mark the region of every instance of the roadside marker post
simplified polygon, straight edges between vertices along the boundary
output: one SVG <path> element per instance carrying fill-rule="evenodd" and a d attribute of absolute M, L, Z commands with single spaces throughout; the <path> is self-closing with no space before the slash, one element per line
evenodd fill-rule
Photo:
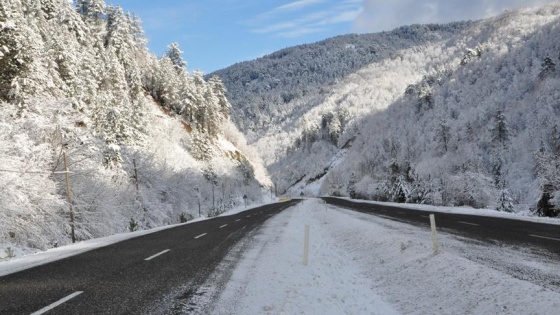
<path fill-rule="evenodd" d="M 305 224 L 304 246 L 304 253 L 303 262 L 304 266 L 306 266 L 308 265 L 309 255 L 309 242 L 310 226 Z"/>
<path fill-rule="evenodd" d="M 436 227 L 435 218 L 434 214 L 430 214 L 429 217 L 430 217 L 430 221 L 432 234 L 433 248 L 434 254 L 438 254 L 439 252 L 439 242 L 438 240 Z"/>

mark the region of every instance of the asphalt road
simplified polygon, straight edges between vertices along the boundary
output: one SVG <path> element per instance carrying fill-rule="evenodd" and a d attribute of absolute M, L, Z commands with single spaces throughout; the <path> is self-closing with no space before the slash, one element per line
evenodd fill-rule
<path fill-rule="evenodd" d="M 286 202 L 268 205 L 242 212 L 236 215 L 220 217 L 177 227 L 125 241 L 75 256 L 6 276 L 0 278 L 0 314 L 31 314 L 42 310 L 49 314 L 138 314 L 155 307 L 162 297 L 187 284 L 191 289 L 184 293 L 194 292 L 206 279 L 234 245 L 252 230 L 260 226 L 270 217 L 299 202 L 298 199 Z"/>
<path fill-rule="evenodd" d="M 500 243 L 530 247 L 537 247 L 545 249 L 560 260 L 560 225 L 530 222 L 521 220 L 473 215 L 443 213 L 435 212 L 436 225 L 438 230 L 494 244 Z M 323 198 L 327 203 L 357 211 L 411 224 L 420 227 L 430 228 L 429 216 L 430 212 L 383 205 L 371 204 L 329 197 Z"/>

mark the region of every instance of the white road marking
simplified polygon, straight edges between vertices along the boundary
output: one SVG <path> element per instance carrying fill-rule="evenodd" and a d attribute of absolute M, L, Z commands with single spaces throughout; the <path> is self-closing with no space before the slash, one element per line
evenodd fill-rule
<path fill-rule="evenodd" d="M 168 250 L 165 250 L 149 257 L 144 260 L 147 261 L 152 260 L 152 259 L 157 257 L 170 251 L 170 249 L 166 249 Z"/>
<path fill-rule="evenodd" d="M 32 315 L 38 315 L 43 314 L 49 311 L 66 302 L 70 300 L 83 293 L 83 291 L 78 291 L 74 293 L 50 305 L 46 307 L 31 314 Z"/>
<path fill-rule="evenodd" d="M 458 221 L 458 223 L 469 225 L 476 226 L 480 226 L 479 224 L 471 223 L 462 221 Z"/>
<path fill-rule="evenodd" d="M 246 216 L 247 218 L 251 216 L 252 215 L 248 215 Z"/>
<path fill-rule="evenodd" d="M 237 222 L 241 221 L 241 219 L 237 219 L 237 220 L 234 221 Z"/>
<path fill-rule="evenodd" d="M 229 224 L 225 224 L 219 227 L 220 229 L 225 227 Z"/>
<path fill-rule="evenodd" d="M 195 239 L 197 239 L 202 237 L 206 235 L 207 235 L 207 233 L 203 233 L 203 234 L 196 236 Z"/>
<path fill-rule="evenodd" d="M 551 240 L 560 241 L 560 239 L 558 238 L 547 237 L 543 236 L 529 234 L 531 235 L 528 235 L 534 237 L 539 238 Z"/>

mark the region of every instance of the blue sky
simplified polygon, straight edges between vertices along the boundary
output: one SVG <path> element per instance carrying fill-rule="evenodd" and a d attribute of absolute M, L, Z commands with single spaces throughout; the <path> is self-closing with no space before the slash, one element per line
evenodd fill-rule
<path fill-rule="evenodd" d="M 150 50 L 158 55 L 164 53 L 170 43 L 177 41 L 183 51 L 189 70 L 201 70 L 208 73 L 241 61 L 253 59 L 286 47 L 314 42 L 331 37 L 351 33 L 376 32 L 414 23 L 435 23 L 469 19 L 478 19 L 501 13 L 504 9 L 511 9 L 524 6 L 535 6 L 554 1 L 546 0 L 348 0 L 165 0 L 160 1 L 148 0 L 105 0 L 108 4 L 119 5 L 126 11 L 133 12 L 141 18 L 149 43 Z"/>

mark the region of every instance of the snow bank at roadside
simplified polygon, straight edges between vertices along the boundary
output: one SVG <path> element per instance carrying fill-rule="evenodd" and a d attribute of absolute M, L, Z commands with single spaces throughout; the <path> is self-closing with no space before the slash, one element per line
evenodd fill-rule
<path fill-rule="evenodd" d="M 530 282 L 517 279 L 508 274 L 463 257 L 450 248 L 446 248 L 446 243 L 459 242 L 446 236 L 442 237 L 443 252 L 435 255 L 431 252 L 431 231 L 405 224 L 329 206 L 310 200 L 300 206 L 282 212 L 267 223 L 249 251 L 245 253 L 221 295 L 214 312 L 218 314 L 393 314 L 398 313 L 408 314 L 551 314 L 560 309 L 560 293 L 551 290 Z M 311 245 L 310 264 L 306 267 L 302 265 L 304 224 L 311 225 Z M 526 263 L 535 257 L 524 257 L 525 253 L 518 251 L 519 263 Z M 535 268 L 545 268 L 546 264 L 536 261 L 530 261 Z M 464 242 L 462 249 L 477 250 Z M 502 255 L 496 247 L 497 255 Z"/>

